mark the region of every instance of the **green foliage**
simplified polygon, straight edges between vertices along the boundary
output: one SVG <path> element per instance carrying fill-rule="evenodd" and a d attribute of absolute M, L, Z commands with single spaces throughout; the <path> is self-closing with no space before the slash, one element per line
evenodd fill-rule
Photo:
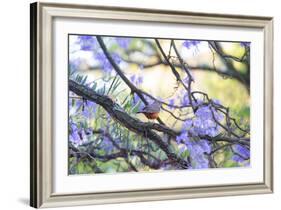
<path fill-rule="evenodd" d="M 74 113 L 70 113 L 70 118 L 77 123 L 79 129 L 86 129 L 90 127 L 94 130 L 103 130 L 110 134 L 111 137 L 120 141 L 119 143 L 120 147 L 125 148 L 129 151 L 135 150 L 148 151 L 151 155 L 164 160 L 167 156 L 153 143 L 129 130 L 110 118 L 105 110 L 100 106 L 95 106 L 95 110 L 90 107 L 90 112 L 95 113 L 89 118 L 82 115 L 83 111 L 83 107 L 81 106 L 77 108 L 77 104 L 81 103 L 81 99 L 72 98 L 71 101 L 71 106 L 76 108 Z M 71 157 L 69 160 L 70 164 L 70 174 L 82 174 L 95 172 L 96 173 L 106 172 L 108 173 L 121 171 L 122 172 L 130 170 L 127 159 L 123 158 L 119 158 L 107 161 L 101 161 L 98 159 L 89 163 L 89 159 L 87 157 L 79 158 L 75 158 Z M 130 114 L 134 117 L 141 105 L 141 101 L 134 102 L 134 97 L 126 92 L 122 91 L 123 87 L 122 82 L 118 76 L 116 76 L 109 79 L 108 84 L 110 85 L 98 85 L 96 81 L 92 84 L 91 88 L 100 94 L 116 97 L 114 95 L 119 94 L 118 99 L 123 102 L 121 107 L 116 107 Z M 112 153 L 119 152 L 115 147 L 110 148 L 110 153 L 105 146 L 104 148 L 105 138 L 103 135 L 97 134 L 91 137 L 88 142 L 79 146 L 79 151 L 85 151 L 89 153 L 94 152 L 99 155 L 103 156 Z M 140 170 L 145 170 L 145 167 L 141 162 L 139 158 L 134 158 L 133 161 L 135 166 Z M 82 83 L 86 81 L 85 77 L 77 75 L 75 80 Z M 130 158 L 130 154 L 128 154 L 128 159 Z M 146 158 L 150 159 L 147 155 Z"/>
<path fill-rule="evenodd" d="M 236 162 L 231 160 L 226 160 L 228 161 L 224 162 L 223 167 L 229 168 L 232 167 L 237 167 L 240 165 Z"/>
<path fill-rule="evenodd" d="M 80 145 L 74 145 L 81 151 L 86 153 L 69 157 L 69 174 L 76 174 L 126 172 L 132 170 L 130 162 L 140 171 L 152 170 L 142 163 L 140 158 L 131 154 L 132 150 L 139 150 L 150 154 L 161 161 L 165 161 L 167 158 L 166 154 L 155 144 L 144 136 L 137 135 L 112 119 L 104 109 L 100 105 L 87 106 L 86 110 L 83 104 L 88 102 L 81 98 L 71 98 L 70 101 L 69 117 L 70 121 L 75 122 L 78 128 L 86 132 L 89 128 L 94 131 L 98 131 L 102 130 L 103 134 L 98 132 L 88 136 L 86 142 L 81 141 Z M 157 97 L 167 101 L 174 96 L 175 104 L 179 104 L 182 96 L 180 91 L 175 92 L 181 88 L 175 87 L 174 76 L 168 66 L 162 65 L 149 69 L 143 69 L 141 63 L 146 64 L 153 64 L 157 56 L 153 55 L 153 50 L 155 43 L 148 39 L 142 41 L 138 38 L 133 38 L 126 49 L 120 47 L 114 38 L 104 37 L 109 52 L 113 55 L 114 53 L 124 59 L 129 60 L 128 51 L 134 52 L 138 53 L 138 60 L 140 64 L 130 63 L 124 70 L 124 74 L 129 78 L 136 75 L 145 80 L 140 84 L 134 84 L 138 87 Z M 245 87 L 235 79 L 223 77 L 215 72 L 197 72 L 192 72 L 196 78 L 195 86 L 194 90 L 199 90 L 207 93 L 210 98 L 219 99 L 223 105 L 230 107 L 231 116 L 244 124 L 249 125 L 250 117 L 250 97 Z M 141 101 L 136 99 L 122 79 L 112 71 L 105 73 L 100 69 L 95 69 L 94 81 L 93 79 L 92 70 L 84 71 L 76 71 L 70 64 L 69 69 L 69 79 L 72 79 L 83 85 L 88 86 L 98 94 L 107 96 L 119 104 L 114 108 L 127 113 L 133 117 L 142 119 L 142 115 L 136 115 L 143 104 Z M 240 164 L 232 160 L 233 153 L 227 146 L 221 150 L 215 153 L 213 157 L 219 167 L 238 167 Z M 191 158 L 192 154 L 187 148 L 183 148 L 184 144 L 178 144 L 173 141 L 168 140 L 165 134 L 155 131 L 160 135 L 163 140 L 168 142 L 170 150 L 184 160 Z M 92 153 L 101 156 L 118 153 L 119 149 L 113 146 L 108 136 L 117 141 L 120 148 L 126 149 L 127 153 L 127 157 L 120 157 L 113 159 L 92 158 L 86 155 Z M 223 52 L 241 59 L 246 49 L 238 43 L 231 46 L 223 46 Z M 179 131 L 181 123 L 175 123 L 176 120 L 168 120 L 172 117 L 167 113 L 162 113 L 161 119 L 166 120 L 167 126 Z M 239 73 L 246 74 L 247 67 L 239 62 L 233 61 L 233 65 Z M 198 59 L 201 67 L 210 67 L 208 60 L 203 57 Z M 168 49 L 169 45 L 165 44 L 165 40 L 160 40 L 164 47 Z M 180 76 L 184 78 L 185 72 L 178 69 Z M 224 143 L 220 142 L 215 144 L 216 147 L 224 146 Z M 171 109 L 174 114 L 178 115 L 179 110 Z M 144 155 L 147 160 L 154 160 L 150 156 Z M 190 117 L 192 114 L 180 116 L 183 118 Z M 211 64 L 219 63 L 217 60 Z M 158 77 L 162 79 L 154 79 Z"/>

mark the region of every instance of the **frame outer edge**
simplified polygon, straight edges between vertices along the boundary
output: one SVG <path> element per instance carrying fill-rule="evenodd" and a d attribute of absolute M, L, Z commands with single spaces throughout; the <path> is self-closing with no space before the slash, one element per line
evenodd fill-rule
<path fill-rule="evenodd" d="M 264 67 L 265 65 L 264 82 L 265 87 L 264 90 L 264 112 L 265 116 L 264 125 L 264 139 L 266 140 L 264 144 L 265 158 L 264 162 L 265 164 L 264 183 L 267 188 L 273 193 L 274 187 L 274 160 L 273 156 L 274 152 L 273 146 L 274 138 L 273 134 L 274 124 L 274 117 L 273 113 L 274 107 L 274 89 L 273 85 L 274 83 L 273 52 L 274 32 L 273 34 L 274 26 L 274 21 L 272 17 L 268 22 L 264 29 L 265 38 L 264 39 L 264 44 L 265 62 Z"/>
<path fill-rule="evenodd" d="M 38 51 L 37 47 L 38 39 L 38 3 L 31 3 L 30 6 L 30 206 L 34 207 L 38 207 L 38 161 L 37 156 L 38 152 L 37 145 L 37 122 L 38 124 L 37 117 L 37 88 L 38 80 L 37 82 L 38 60 L 37 55 Z"/>
<path fill-rule="evenodd" d="M 204 20 L 198 20 L 193 24 L 203 24 L 216 25 L 237 25 L 240 19 L 241 26 L 248 27 L 256 27 L 264 29 L 264 50 L 265 55 L 264 60 L 264 86 L 265 99 L 264 110 L 265 117 L 264 126 L 264 156 L 264 182 L 255 184 L 247 187 L 245 186 L 226 186 L 216 189 L 209 186 L 208 189 L 200 188 L 196 189 L 172 190 L 167 189 L 161 192 L 156 190 L 148 191 L 117 192 L 104 194 L 95 194 L 65 195 L 67 194 L 58 195 L 52 194 L 52 186 L 53 182 L 52 173 L 52 158 L 50 157 L 52 150 L 51 146 L 53 129 L 50 123 L 52 112 L 52 103 L 47 100 L 52 98 L 51 84 L 52 75 L 51 53 L 51 47 L 47 43 L 52 43 L 51 30 L 53 16 L 61 16 L 59 11 L 52 13 L 52 9 L 57 8 L 86 10 L 87 6 L 81 5 L 42 3 L 38 2 L 30 5 L 30 64 L 31 68 L 30 81 L 30 122 L 31 120 L 30 130 L 30 205 L 36 208 L 47 207 L 112 203 L 131 202 L 155 200 L 192 198 L 233 195 L 272 193 L 273 189 L 273 92 L 273 84 L 266 81 L 272 81 L 273 77 L 273 19 L 270 17 L 239 16 L 208 14 L 168 11 L 168 15 L 188 15 L 193 18 L 203 16 Z M 117 11 L 124 13 L 132 9 L 131 13 L 136 12 L 142 14 L 165 15 L 166 10 L 157 10 L 110 7 L 101 7 L 92 5 L 87 9 L 112 12 Z M 216 18 L 211 21 L 207 21 L 207 17 Z M 129 16 L 133 19 L 141 16 Z M 165 17 L 161 22 L 167 21 Z M 233 18 L 233 22 L 228 20 Z"/>

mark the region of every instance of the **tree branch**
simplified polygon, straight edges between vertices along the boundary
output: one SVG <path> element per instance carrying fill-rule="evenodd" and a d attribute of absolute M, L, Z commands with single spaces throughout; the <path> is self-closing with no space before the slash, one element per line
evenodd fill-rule
<path fill-rule="evenodd" d="M 146 106 L 148 103 L 144 96 L 143 95 L 143 91 L 141 91 L 133 84 L 130 81 L 124 74 L 117 64 L 116 64 L 114 60 L 108 51 L 101 37 L 100 36 L 96 36 L 98 42 L 105 55 L 110 63 L 113 67 L 117 73 L 127 85 L 131 90 L 132 93 L 136 93 Z M 163 124 L 164 126 L 164 122 L 158 117 L 157 119 L 159 123 Z"/>
<path fill-rule="evenodd" d="M 232 56 L 225 55 L 222 48 L 218 42 L 214 41 L 209 41 L 210 46 L 213 48 L 220 57 L 226 66 L 229 72 L 233 75 L 241 82 L 246 86 L 248 92 L 250 92 L 250 82 L 247 75 L 246 77 L 241 74 L 235 70 L 235 69 L 231 60 L 236 60 L 231 57 Z"/>
<path fill-rule="evenodd" d="M 181 168 L 188 168 L 189 165 L 188 162 L 183 160 L 170 150 L 169 145 L 165 142 L 162 139 L 157 133 L 152 130 L 154 129 L 167 134 L 172 134 L 176 135 L 176 132 L 163 125 L 158 124 L 154 123 L 145 123 L 137 119 L 132 117 L 125 112 L 118 104 L 114 102 L 108 97 L 97 93 L 89 88 L 79 84 L 75 81 L 69 80 L 69 90 L 82 97 L 86 99 L 94 102 L 102 106 L 113 119 L 131 131 L 151 140 L 157 145 L 158 145 L 161 150 L 163 150 L 169 159 Z"/>

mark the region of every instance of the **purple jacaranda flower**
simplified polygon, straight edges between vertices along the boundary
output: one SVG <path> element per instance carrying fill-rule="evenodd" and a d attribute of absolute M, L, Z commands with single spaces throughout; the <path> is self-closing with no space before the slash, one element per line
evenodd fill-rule
<path fill-rule="evenodd" d="M 239 145 L 235 145 L 233 148 L 235 152 L 239 154 L 246 159 L 248 159 L 250 156 L 250 152 L 246 147 Z"/>
<path fill-rule="evenodd" d="M 108 136 L 103 136 L 102 142 L 101 146 L 103 150 L 105 150 L 106 153 L 110 153 L 114 150 L 114 146 L 110 140 Z"/>
<path fill-rule="evenodd" d="M 136 94 L 134 94 L 133 98 L 134 104 L 136 104 L 140 101 L 141 101 L 140 97 Z"/>
<path fill-rule="evenodd" d="M 116 41 L 120 47 L 126 49 L 130 46 L 131 40 L 131 38 L 122 37 L 118 37 L 117 36 Z"/>
<path fill-rule="evenodd" d="M 204 152 L 205 153 L 209 154 L 211 151 L 211 147 L 208 141 L 203 139 L 202 139 L 198 141 L 199 146 L 200 145 Z"/>
<path fill-rule="evenodd" d="M 216 105 L 221 105 L 221 101 L 217 99 L 212 99 L 212 102 Z"/>
<path fill-rule="evenodd" d="M 107 72 L 111 72 L 113 69 L 112 65 L 111 64 L 103 52 L 99 52 L 95 54 L 95 59 L 99 62 L 102 69 Z M 121 60 L 120 56 L 118 54 L 114 53 L 112 53 L 111 56 L 117 65 L 120 64 Z"/>
<path fill-rule="evenodd" d="M 206 158 L 206 153 L 209 153 L 211 150 L 210 146 L 208 144 L 205 140 L 202 140 L 196 141 L 191 140 L 185 143 L 189 151 L 191 160 L 192 160 L 192 168 L 199 169 L 208 168 L 209 166 L 209 162 L 207 156 Z"/>
<path fill-rule="evenodd" d="M 250 44 L 252 43 L 248 42 L 240 42 L 240 45 L 243 47 L 250 47 Z"/>
<path fill-rule="evenodd" d="M 206 135 L 213 137 L 217 136 L 219 133 L 219 127 L 217 126 L 215 127 L 209 128 L 206 133 Z"/>
<path fill-rule="evenodd" d="M 76 100 L 76 104 L 75 102 L 76 108 L 76 112 L 78 112 L 80 110 L 84 103 L 83 100 Z"/>
<path fill-rule="evenodd" d="M 144 77 L 140 76 L 138 77 L 136 83 L 137 81 L 137 85 L 141 84 L 143 82 L 143 78 Z"/>
<path fill-rule="evenodd" d="M 95 109 L 96 107 L 96 103 L 95 103 L 91 101 L 87 101 L 87 107 L 92 108 L 90 109 Z"/>
<path fill-rule="evenodd" d="M 234 152 L 234 153 L 231 159 L 236 162 L 242 164 L 244 165 L 242 166 L 249 166 L 250 164 L 250 160 L 249 162 L 250 156 L 250 150 L 247 148 L 241 145 L 236 145 L 232 147 Z"/>
<path fill-rule="evenodd" d="M 86 109 L 84 104 L 84 109 L 82 111 L 82 115 L 87 119 L 89 119 L 91 117 L 91 113 L 87 107 Z"/>
<path fill-rule="evenodd" d="M 175 99 L 171 98 L 173 99 L 169 99 L 168 102 L 168 103 L 170 106 L 174 106 L 175 104 Z M 173 110 L 174 108 L 175 107 L 171 107 L 169 108 Z"/>
<path fill-rule="evenodd" d="M 120 64 L 122 60 L 120 56 L 116 53 L 112 53 L 111 55 L 116 64 Z"/>
<path fill-rule="evenodd" d="M 112 70 L 112 66 L 110 62 L 109 62 L 107 58 L 104 54 L 105 53 L 100 52 L 95 54 L 95 59 L 99 61 L 97 62 L 99 62 L 102 69 L 107 72 L 107 71 L 111 71 Z"/>
<path fill-rule="evenodd" d="M 78 114 L 78 113 L 85 117 L 86 118 L 91 118 L 91 116 L 95 113 L 97 105 L 93 102 L 92 101 L 84 100 L 80 99 L 82 100 L 76 100 L 75 105 L 76 105 L 75 109 L 76 107 L 75 113 Z M 70 100 L 71 106 L 72 104 L 72 100 Z"/>
<path fill-rule="evenodd" d="M 78 132 L 79 131 L 74 131 L 70 133 L 69 136 L 69 141 L 76 145 L 78 145 L 79 144 L 81 140 L 79 135 Z"/>
<path fill-rule="evenodd" d="M 195 113 L 196 117 L 200 118 L 198 119 L 207 120 L 212 119 L 212 113 L 209 106 L 200 106 Z"/>
<path fill-rule="evenodd" d="M 240 163 L 245 161 L 241 156 L 237 155 L 233 155 L 232 158 L 233 161 Z"/>
<path fill-rule="evenodd" d="M 86 51 L 90 51 L 94 50 L 97 45 L 97 41 L 95 36 L 81 35 L 83 36 L 78 36 L 78 42 L 80 45 L 80 49 Z"/>
<path fill-rule="evenodd" d="M 193 106 L 197 107 L 195 106 L 201 106 L 204 102 L 202 99 L 198 99 L 195 101 L 196 100 L 192 101 Z"/>
<path fill-rule="evenodd" d="M 131 75 L 133 76 L 129 76 L 131 77 L 129 78 L 132 83 L 134 83 L 136 78 L 136 75 Z"/>
<path fill-rule="evenodd" d="M 179 144 L 183 142 L 186 143 L 188 140 L 189 142 L 189 137 L 186 131 L 183 132 L 179 135 L 176 137 L 176 142 Z"/>
<path fill-rule="evenodd" d="M 78 125 L 74 123 L 70 120 L 69 125 L 70 125 L 69 128 L 69 141 L 73 143 L 75 145 L 80 145 L 88 140 L 87 136 L 86 135 L 85 130 L 78 127 Z"/>
<path fill-rule="evenodd" d="M 76 125 L 71 119 L 69 122 L 69 127 L 71 131 L 71 132 L 79 130 L 78 129 L 77 123 Z"/>
<path fill-rule="evenodd" d="M 188 74 L 183 80 L 183 81 L 187 86 L 189 84 L 190 80 L 193 81 L 194 79 L 193 74 L 194 73 L 190 72 L 190 77 Z"/>
<path fill-rule="evenodd" d="M 176 137 L 176 142 L 179 144 L 183 144 L 187 147 L 183 147 L 185 148 L 189 151 L 190 157 L 192 161 L 192 168 L 208 168 L 209 166 L 209 162 L 207 156 L 206 158 L 206 154 L 209 154 L 211 151 L 211 146 L 208 141 L 203 139 L 199 140 L 194 140 L 190 134 L 192 134 L 192 129 L 194 133 L 194 129 L 195 131 L 194 123 L 192 119 L 188 119 L 190 120 L 187 120 L 183 123 L 182 130 L 181 134 Z M 198 135 L 198 133 L 195 134 Z"/>
<path fill-rule="evenodd" d="M 190 102 L 188 93 L 186 92 L 182 98 L 182 105 L 185 106 L 191 105 L 190 104 Z"/>
<path fill-rule="evenodd" d="M 213 111 L 213 116 L 215 120 L 220 121 L 224 119 L 224 114 L 222 112 L 218 111 L 217 111 L 212 107 L 211 106 L 212 113 Z"/>
<path fill-rule="evenodd" d="M 69 64 L 69 68 L 70 72 L 76 71 L 80 69 L 79 68 L 81 64 L 82 60 L 81 62 L 81 59 L 77 58 L 79 59 L 70 60 Z"/>
<path fill-rule="evenodd" d="M 216 123 L 213 117 L 213 114 L 210 106 L 209 105 L 207 106 L 199 106 L 195 114 L 194 118 L 189 120 L 184 123 L 185 127 L 189 126 L 188 127 L 188 129 L 191 136 L 201 136 L 207 135 L 213 137 L 219 134 L 219 128 Z M 220 119 L 219 114 L 217 118 L 219 121 Z M 214 111 L 214 116 L 216 116 L 215 112 Z"/>
<path fill-rule="evenodd" d="M 74 99 L 69 98 L 68 103 L 68 107 L 71 108 L 73 103 L 72 104 L 73 100 Z"/>
<path fill-rule="evenodd" d="M 141 84 L 143 81 L 143 77 L 140 75 L 141 76 L 133 75 L 129 77 L 129 79 L 133 84 L 137 86 Z"/>
<path fill-rule="evenodd" d="M 183 42 L 183 46 L 187 48 L 187 49 L 191 49 L 190 48 L 195 46 L 195 47 L 201 42 L 197 40 L 186 40 Z"/>
<path fill-rule="evenodd" d="M 190 129 L 192 127 L 193 123 L 192 119 L 188 119 L 184 121 L 183 125 L 183 129 L 186 130 Z"/>

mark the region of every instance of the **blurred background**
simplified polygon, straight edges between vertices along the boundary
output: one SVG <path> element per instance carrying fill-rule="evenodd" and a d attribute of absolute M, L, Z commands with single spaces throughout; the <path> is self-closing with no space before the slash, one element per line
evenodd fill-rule
<path fill-rule="evenodd" d="M 191 72 L 193 78 L 192 91 L 200 91 L 205 93 L 213 100 L 229 108 L 231 116 L 245 129 L 250 128 L 250 43 L 197 40 L 174 40 L 175 45 L 185 64 Z M 178 83 L 169 65 L 159 51 L 154 39 L 123 37 L 102 37 L 109 53 L 128 79 L 138 88 L 150 94 L 157 99 L 171 105 L 179 106 L 187 104 L 184 87 Z M 119 104 L 131 115 L 145 122 L 149 121 L 144 115 L 135 113 L 144 107 L 143 103 L 136 95 L 132 95 L 130 90 L 122 79 L 116 73 L 100 47 L 95 36 L 87 35 L 69 35 L 69 71 L 70 78 L 81 78 L 86 85 L 93 86 L 96 91 L 102 94 L 106 94 Z M 97 137 L 87 137 L 87 131 L 78 135 L 71 134 L 82 127 L 97 130 L 104 127 L 112 134 L 112 127 L 116 128 L 114 122 L 103 109 L 91 102 L 85 102 L 70 92 L 69 97 L 70 132 L 70 142 L 80 146 L 90 141 L 97 141 Z M 177 70 L 184 82 L 188 83 L 188 77 L 182 69 L 174 51 L 171 46 L 171 39 L 158 39 L 163 50 Z M 173 129 L 180 130 L 183 123 L 168 112 L 161 110 L 160 117 L 165 124 Z M 127 135 L 126 140 L 133 144 L 132 148 L 147 148 L 146 141 L 131 132 L 117 128 Z M 123 165 L 123 170 L 111 163 L 102 162 L 96 172 L 103 172 L 128 171 L 129 167 Z M 237 164 L 229 161 L 229 156 L 228 152 L 219 155 L 215 158 L 221 167 L 242 166 L 241 161 Z M 75 157 L 70 157 L 70 173 L 92 173 L 93 167 L 86 168 L 85 164 L 77 170 L 77 161 L 73 161 Z M 185 109 L 176 109 L 166 105 L 162 106 L 180 118 L 191 118 L 192 113 Z M 109 140 L 101 149 L 104 154 L 115 151 Z M 133 163 L 139 165 L 140 170 L 151 170 L 132 157 Z M 123 144 L 125 136 L 114 136 Z M 178 153 L 182 153 L 182 146 L 173 149 Z M 155 152 L 158 158 L 163 158 L 163 154 Z M 99 139 L 101 143 L 105 143 L 104 136 Z M 149 103 L 154 102 L 147 96 Z"/>

